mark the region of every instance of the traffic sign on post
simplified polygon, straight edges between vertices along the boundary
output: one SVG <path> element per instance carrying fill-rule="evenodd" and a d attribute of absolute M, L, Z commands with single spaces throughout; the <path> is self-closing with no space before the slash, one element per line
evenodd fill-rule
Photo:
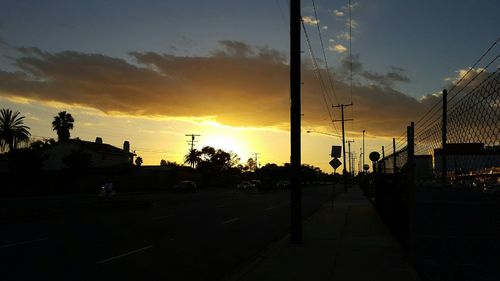
<path fill-rule="evenodd" d="M 335 170 L 343 163 L 337 158 L 333 158 L 329 163 L 334 169 Z"/>
<path fill-rule="evenodd" d="M 342 147 L 340 146 L 338 146 L 332 145 L 331 153 L 331 157 L 338 158 L 342 157 L 341 156 L 341 151 Z"/>

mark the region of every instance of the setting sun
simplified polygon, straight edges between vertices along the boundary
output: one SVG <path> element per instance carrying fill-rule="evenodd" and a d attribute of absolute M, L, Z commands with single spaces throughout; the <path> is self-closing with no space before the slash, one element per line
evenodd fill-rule
<path fill-rule="evenodd" d="M 243 159 L 245 157 L 249 154 L 247 147 L 244 141 L 236 139 L 234 136 L 228 135 L 216 134 L 218 135 L 207 135 L 202 142 L 201 142 L 203 146 L 207 145 L 216 148 L 234 152 Z"/>

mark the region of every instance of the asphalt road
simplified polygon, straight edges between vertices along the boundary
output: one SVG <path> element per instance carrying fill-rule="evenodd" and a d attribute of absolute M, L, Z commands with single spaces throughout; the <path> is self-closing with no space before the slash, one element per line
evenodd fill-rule
<path fill-rule="evenodd" d="M 188 194 L 158 193 L 126 195 L 122 202 L 129 200 L 149 203 L 117 208 L 102 208 L 97 211 L 89 210 L 29 221 L 12 221 L 0 224 L 0 280 L 6 281 L 15 280 L 219 280 L 239 265 L 250 260 L 260 252 L 281 239 L 288 233 L 290 222 L 290 204 L 288 191 L 266 193 L 233 191 L 225 189 L 214 189 Z M 316 186 L 303 188 L 303 214 L 305 219 L 332 197 L 332 186 Z M 68 198 L 66 204 L 70 204 L 72 200 L 94 200 L 94 198 Z"/>

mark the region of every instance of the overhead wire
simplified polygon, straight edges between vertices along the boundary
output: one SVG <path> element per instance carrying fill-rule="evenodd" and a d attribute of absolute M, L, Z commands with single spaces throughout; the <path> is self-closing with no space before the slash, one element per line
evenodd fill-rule
<path fill-rule="evenodd" d="M 334 120 L 333 115 L 330 108 L 331 102 L 331 100 L 329 100 L 329 96 L 327 94 L 325 83 L 319 71 L 319 69 L 310 40 L 308 33 L 303 20 L 301 20 L 302 29 L 303 29 L 306 41 L 308 46 L 308 50 L 310 54 L 314 70 L 314 72 L 319 82 L 321 91 L 322 93 L 323 100 L 330 119 L 330 123 L 333 127 L 336 133 L 338 133 L 338 130 L 335 125 L 333 121 Z"/>
<path fill-rule="evenodd" d="M 331 77 L 332 76 L 330 72 L 325 50 L 322 36 L 321 29 L 319 25 L 319 18 L 317 14 L 316 6 L 314 0 L 310 0 L 312 1 L 315 18 L 318 22 L 316 25 L 320 41 L 321 47 L 322 52 L 328 79 L 332 93 L 335 99 L 337 104 L 339 104 L 339 101 L 335 91 L 334 84 Z"/>
<path fill-rule="evenodd" d="M 495 46 L 500 40 L 499 36 L 487 49 L 476 61 L 473 65 L 466 73 L 466 74 L 461 77 L 452 87 L 449 92 L 451 93 L 465 78 L 481 61 Z M 426 119 L 430 112 L 437 108 L 440 103 L 441 103 L 442 99 L 442 96 L 421 118 L 414 124 L 417 125 L 425 119 Z"/>

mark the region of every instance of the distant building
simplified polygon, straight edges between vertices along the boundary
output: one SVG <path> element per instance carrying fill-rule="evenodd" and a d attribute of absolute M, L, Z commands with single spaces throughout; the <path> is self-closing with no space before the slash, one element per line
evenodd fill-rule
<path fill-rule="evenodd" d="M 446 159 L 446 163 L 447 171 L 457 174 L 467 173 L 487 169 L 492 169 L 500 167 L 500 146 L 485 147 L 483 143 L 452 143 L 447 144 Z M 442 149 L 434 149 L 434 170 L 437 175 L 442 171 Z"/>
<path fill-rule="evenodd" d="M 428 179 L 433 177 L 434 176 L 433 171 L 432 160 L 432 156 L 430 155 L 415 155 L 415 177 L 417 180 L 422 179 Z"/>
<path fill-rule="evenodd" d="M 107 144 L 103 143 L 102 138 L 97 137 L 95 142 L 83 141 L 84 140 L 72 139 L 58 143 L 46 150 L 43 154 L 45 158 L 42 170 L 61 170 L 67 167 L 64 162 L 64 159 L 73 153 L 78 152 L 88 153 L 91 157 L 91 166 L 95 168 L 104 168 L 133 163 L 133 158 L 135 154 L 130 152 L 130 145 L 128 141 L 125 141 L 123 145 L 123 149 Z"/>

